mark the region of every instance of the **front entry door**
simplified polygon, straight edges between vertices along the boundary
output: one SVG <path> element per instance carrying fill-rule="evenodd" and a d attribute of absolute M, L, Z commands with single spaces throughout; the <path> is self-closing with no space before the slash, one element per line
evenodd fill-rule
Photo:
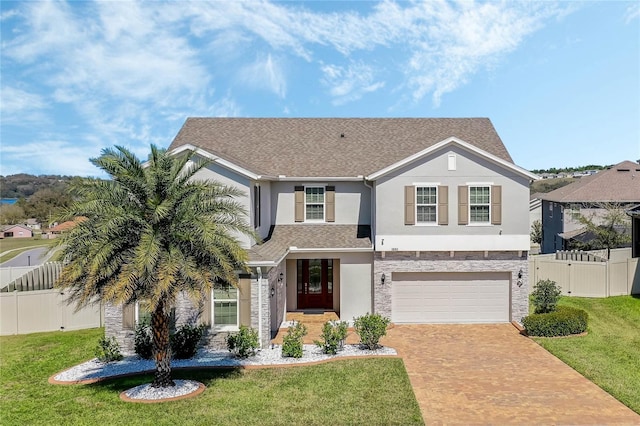
<path fill-rule="evenodd" d="M 298 309 L 333 309 L 333 264 L 332 259 L 299 259 L 297 262 L 297 305 Z"/>

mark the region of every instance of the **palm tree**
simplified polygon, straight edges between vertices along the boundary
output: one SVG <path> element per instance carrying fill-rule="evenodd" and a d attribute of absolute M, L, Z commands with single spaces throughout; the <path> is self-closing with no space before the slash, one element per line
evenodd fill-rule
<path fill-rule="evenodd" d="M 150 306 L 153 337 L 153 353 L 156 369 L 152 387 L 172 387 L 169 338 L 170 309 L 179 293 L 184 292 L 197 304 L 209 293 L 216 279 L 233 284 L 237 283 L 237 271 L 246 270 L 247 255 L 236 237 L 242 234 L 255 237 L 246 222 L 246 210 L 233 198 L 242 195 L 240 191 L 214 182 L 194 179 L 195 174 L 206 166 L 206 162 L 192 161 L 191 154 L 175 157 L 152 145 L 148 163 L 143 163 L 124 147 L 105 149 L 92 163 L 110 175 L 111 180 L 81 179 L 72 185 L 71 190 L 76 200 L 66 211 L 64 219 L 85 218 L 59 241 L 66 264 L 57 285 L 70 291 L 70 300 L 80 307 L 99 300 L 116 304 L 128 304 L 143 300 Z"/>

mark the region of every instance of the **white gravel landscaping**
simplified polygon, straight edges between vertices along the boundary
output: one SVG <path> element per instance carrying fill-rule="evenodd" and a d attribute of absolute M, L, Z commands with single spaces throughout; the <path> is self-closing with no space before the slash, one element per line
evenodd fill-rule
<path fill-rule="evenodd" d="M 148 384 L 139 385 L 124 392 L 127 397 L 133 400 L 159 400 L 176 398 L 182 396 L 188 395 L 197 391 L 200 386 L 200 382 L 189 380 L 174 380 L 175 386 L 164 388 L 155 388 Z"/>
<path fill-rule="evenodd" d="M 172 368 L 195 367 L 221 367 L 273 365 L 301 364 L 321 361 L 334 358 L 361 356 L 388 356 L 397 355 L 396 349 L 385 347 L 372 351 L 361 349 L 359 345 L 347 345 L 336 355 L 329 355 L 323 354 L 320 348 L 314 345 L 303 345 L 303 358 L 297 358 L 282 357 L 281 347 L 269 348 L 260 350 L 255 356 L 244 359 L 234 357 L 229 351 L 218 350 L 200 349 L 194 358 L 185 360 L 171 360 Z M 129 356 L 120 361 L 108 363 L 101 363 L 96 358 L 73 367 L 58 374 L 53 377 L 57 382 L 73 382 L 100 379 L 122 375 L 155 370 L 154 361 L 141 359 L 136 356 Z"/>

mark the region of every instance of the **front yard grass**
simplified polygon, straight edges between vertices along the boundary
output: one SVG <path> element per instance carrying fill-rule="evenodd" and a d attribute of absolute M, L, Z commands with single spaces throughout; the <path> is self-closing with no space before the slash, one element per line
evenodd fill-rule
<path fill-rule="evenodd" d="M 329 424 L 404 425 L 424 424 L 402 360 L 397 358 L 378 358 L 337 361 L 313 366 L 254 370 L 211 369 L 198 371 L 174 371 L 173 378 L 186 378 L 200 381 L 208 387 L 199 397 L 160 404 L 143 404 L 125 403 L 118 398 L 121 391 L 152 380 L 150 375 L 110 380 L 92 385 L 51 385 L 47 381 L 51 375 L 91 358 L 98 339 L 103 333 L 103 329 L 0 337 L 0 425 L 39 424 L 144 424 L 152 425 L 171 424 L 240 424 L 244 425 L 295 424 L 323 425 Z"/>
<path fill-rule="evenodd" d="M 585 310 L 589 315 L 588 332 L 587 336 L 563 338 L 533 338 L 543 347 L 589 379 L 636 412 L 640 414 L 640 298 L 629 296 L 618 296 L 606 298 L 593 298 L 561 297 L 559 304 Z"/>

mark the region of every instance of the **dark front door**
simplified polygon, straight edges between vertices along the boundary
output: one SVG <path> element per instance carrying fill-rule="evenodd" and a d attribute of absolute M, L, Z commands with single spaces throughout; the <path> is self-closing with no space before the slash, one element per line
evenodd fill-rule
<path fill-rule="evenodd" d="M 333 263 L 332 259 L 299 259 L 297 262 L 297 305 L 298 309 L 333 309 Z"/>

